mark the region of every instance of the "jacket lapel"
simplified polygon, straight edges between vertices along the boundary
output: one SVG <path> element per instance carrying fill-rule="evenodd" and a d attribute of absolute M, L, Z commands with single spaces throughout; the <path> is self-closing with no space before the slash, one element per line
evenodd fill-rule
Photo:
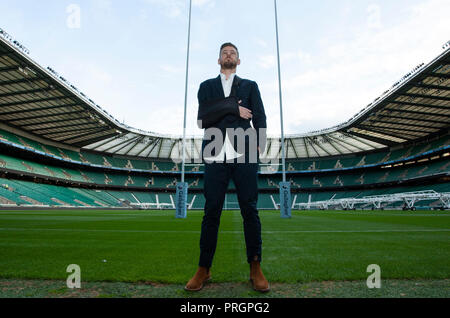
<path fill-rule="evenodd" d="M 214 86 L 217 92 L 218 99 L 219 98 L 225 98 L 224 92 L 220 75 L 214 80 Z M 236 75 L 235 75 L 233 80 L 232 89 L 232 94 L 231 92 L 230 96 L 232 95 L 237 96 L 237 91 L 239 87 L 239 84 L 241 80 L 241 78 Z"/>
<path fill-rule="evenodd" d="M 239 84 L 241 80 L 236 74 L 234 77 L 234 79 L 232 84 L 232 88 L 231 91 L 230 96 L 236 96 L 237 98 L 238 94 Z"/>
<path fill-rule="evenodd" d="M 215 79 L 214 83 L 215 89 L 216 89 L 218 98 L 225 98 L 224 92 L 222 84 L 220 75 Z"/>

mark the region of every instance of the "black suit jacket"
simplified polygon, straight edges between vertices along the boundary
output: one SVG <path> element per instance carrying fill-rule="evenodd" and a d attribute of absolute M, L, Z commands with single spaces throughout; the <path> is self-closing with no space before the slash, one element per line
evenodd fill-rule
<path fill-rule="evenodd" d="M 263 104 L 258 86 L 256 82 L 235 76 L 230 96 L 226 99 L 225 97 L 220 75 L 218 77 L 207 80 L 201 83 L 198 93 L 199 108 L 197 117 L 200 128 L 205 129 L 213 127 L 221 130 L 224 138 L 226 133 L 226 128 L 242 128 L 244 131 L 248 129 L 256 129 L 257 144 L 263 154 L 266 144 L 266 117 Z M 240 118 L 238 100 L 242 101 L 240 106 L 248 108 L 252 111 L 252 119 L 248 120 Z M 208 143 L 213 141 L 204 138 L 202 145 L 202 155 L 204 149 Z M 249 151 L 247 145 L 250 140 L 246 139 L 246 151 Z M 234 145 L 236 151 L 237 142 L 235 141 Z M 212 155 L 216 155 L 213 151 Z M 252 121 L 253 127 L 250 124 Z"/>

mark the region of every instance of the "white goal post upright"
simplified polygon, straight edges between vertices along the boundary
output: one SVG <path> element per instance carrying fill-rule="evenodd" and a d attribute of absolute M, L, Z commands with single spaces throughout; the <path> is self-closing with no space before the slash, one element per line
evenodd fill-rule
<path fill-rule="evenodd" d="M 187 104 L 188 85 L 189 65 L 190 41 L 191 25 L 192 0 L 190 0 L 189 3 L 188 33 L 187 47 L 185 87 L 184 108 L 183 136 L 182 145 L 182 163 L 181 182 L 178 182 L 176 186 L 176 218 L 187 218 L 187 203 L 188 185 L 185 181 L 185 159 L 186 137 L 186 126 Z"/>
<path fill-rule="evenodd" d="M 291 201 L 290 182 L 286 182 L 285 155 L 286 157 L 285 149 L 284 126 L 283 119 L 282 96 L 281 74 L 280 59 L 279 39 L 278 32 L 278 21 L 277 4 L 276 0 L 274 0 L 275 20 L 276 37 L 277 55 L 278 76 L 279 92 L 280 113 L 281 131 L 281 137 L 282 159 L 282 171 L 283 181 L 279 183 L 280 195 L 280 214 L 282 218 L 291 218 Z"/>
<path fill-rule="evenodd" d="M 280 110 L 281 134 L 282 160 L 282 166 L 283 180 L 280 184 L 280 209 L 282 218 L 291 218 L 291 202 L 290 183 L 286 181 L 285 156 L 285 143 L 283 118 L 282 97 L 281 75 L 279 41 L 278 31 L 277 2 L 274 0 L 275 20 L 276 36 L 278 75 L 279 90 Z M 186 121 L 187 101 L 188 85 L 189 63 L 191 24 L 192 0 L 189 0 L 189 7 L 188 32 L 187 48 L 186 69 L 185 90 L 184 111 L 184 115 L 182 149 L 182 165 L 181 182 L 177 183 L 176 190 L 176 218 L 186 218 L 188 184 L 185 181 L 185 157 Z"/>

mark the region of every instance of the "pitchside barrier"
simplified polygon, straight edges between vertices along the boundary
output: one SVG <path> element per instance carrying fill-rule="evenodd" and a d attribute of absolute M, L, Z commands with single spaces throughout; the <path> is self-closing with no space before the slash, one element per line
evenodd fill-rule
<path fill-rule="evenodd" d="M 293 208 L 302 209 L 345 209 L 343 210 L 355 209 L 356 204 L 359 206 L 364 205 L 373 209 L 382 209 L 396 203 L 402 203 L 403 210 L 409 209 L 414 211 L 416 202 L 427 200 L 438 201 L 441 209 L 450 209 L 450 192 L 444 192 L 440 193 L 433 190 L 425 190 L 423 191 L 406 192 L 400 193 L 382 195 L 366 196 L 359 198 L 345 198 L 324 200 L 304 203 L 295 203 L 296 198 L 297 196 L 294 197 Z"/>

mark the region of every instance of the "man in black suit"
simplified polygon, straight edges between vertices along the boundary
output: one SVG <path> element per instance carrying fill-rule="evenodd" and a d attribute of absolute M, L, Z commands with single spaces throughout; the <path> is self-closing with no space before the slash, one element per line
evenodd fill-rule
<path fill-rule="evenodd" d="M 199 127 L 205 130 L 204 139 L 202 145 L 202 158 L 205 165 L 204 179 L 205 211 L 201 228 L 199 268 L 194 276 L 184 288 L 190 291 L 197 291 L 202 289 L 204 283 L 212 277 L 210 271 L 216 247 L 221 214 L 226 192 L 231 178 L 235 184 L 244 225 L 244 233 L 247 251 L 247 260 L 250 265 L 250 279 L 255 290 L 263 292 L 269 291 L 269 284 L 263 274 L 260 266 L 261 258 L 261 225 L 257 209 L 258 187 L 258 162 L 260 153 L 264 152 L 266 141 L 266 117 L 257 82 L 239 78 L 236 74 L 236 69 L 240 62 L 238 48 L 231 43 L 224 43 L 220 49 L 220 54 L 218 62 L 221 67 L 220 75 L 216 78 L 201 83 L 198 94 L 199 105 L 198 118 Z M 250 122 L 254 123 L 252 128 Z"/>

